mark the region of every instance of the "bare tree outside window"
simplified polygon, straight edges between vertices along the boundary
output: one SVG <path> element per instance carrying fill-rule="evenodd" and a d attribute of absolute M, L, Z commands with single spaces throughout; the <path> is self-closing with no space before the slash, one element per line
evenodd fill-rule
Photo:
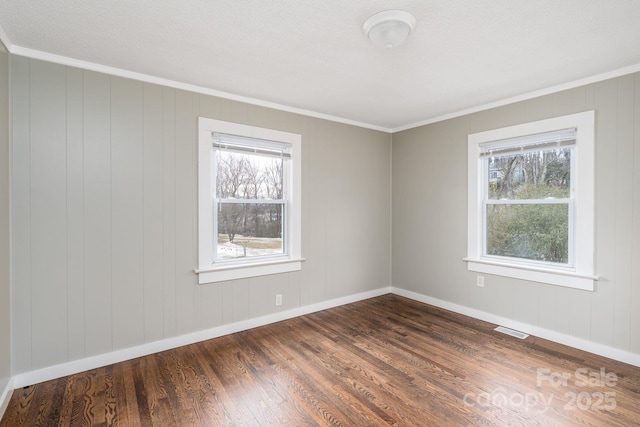
<path fill-rule="evenodd" d="M 284 253 L 283 240 L 283 221 L 285 213 L 283 194 L 285 159 L 265 156 L 240 153 L 228 150 L 221 149 L 216 152 L 216 193 L 218 216 L 217 253 L 218 259 L 230 259 L 244 257 L 273 255 Z"/>
<path fill-rule="evenodd" d="M 493 157 L 487 159 L 488 186 L 487 190 L 488 198 L 486 205 L 487 254 L 564 264 L 569 260 L 569 235 L 571 156 L 571 148 L 559 148 Z"/>

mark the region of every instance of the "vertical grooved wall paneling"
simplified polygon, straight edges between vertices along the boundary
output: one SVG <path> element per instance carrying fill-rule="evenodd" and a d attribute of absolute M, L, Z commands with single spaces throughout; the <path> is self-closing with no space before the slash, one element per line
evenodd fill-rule
<path fill-rule="evenodd" d="M 84 279 L 85 275 L 84 254 L 84 155 L 83 98 L 84 75 L 81 70 L 69 68 L 66 71 L 67 87 L 66 110 L 67 145 L 66 150 L 67 168 L 66 172 L 67 214 L 67 299 L 68 357 L 72 360 L 84 357 L 85 353 L 85 311 L 84 306 L 85 296 Z"/>
<path fill-rule="evenodd" d="M 10 159 L 9 126 L 9 56 L 4 46 L 0 42 L 0 393 L 5 390 L 11 376 L 11 333 L 10 302 L 11 298 L 10 287 Z"/>
<path fill-rule="evenodd" d="M 379 132 L 65 66 L 9 55 L 11 68 L 13 142 L 12 203 L 13 272 L 12 319 L 14 375 L 75 360 L 319 302 L 390 286 L 390 134 Z M 303 271 L 199 286 L 194 271 L 197 259 L 197 121 L 199 115 L 302 134 L 303 194 Z M 283 306 L 275 306 L 275 294 L 283 294 Z"/>
<path fill-rule="evenodd" d="M 617 130 L 618 106 L 618 86 L 620 79 L 614 79 L 595 84 L 595 108 L 597 116 L 595 157 L 596 167 L 596 183 L 595 187 L 596 199 L 596 234 L 597 272 L 601 280 L 596 284 L 597 292 L 591 294 L 592 298 L 591 311 L 592 325 L 590 338 L 594 341 L 608 345 L 613 345 L 614 310 L 614 287 L 616 283 L 615 258 L 607 255 L 607 250 L 613 250 L 615 243 L 615 224 L 616 216 L 615 209 L 617 196 L 616 186 Z"/>
<path fill-rule="evenodd" d="M 633 154 L 634 108 L 634 93 L 635 79 L 633 74 L 619 78 L 617 98 L 616 149 L 615 183 L 613 189 L 616 195 L 614 211 L 616 216 L 615 241 L 614 246 L 617 252 L 614 262 L 615 282 L 613 308 L 614 313 L 612 338 L 614 347 L 629 350 L 630 341 L 631 313 L 632 308 L 629 304 L 631 299 L 632 277 L 632 271 L 629 267 L 634 265 L 632 235 L 629 228 L 633 225 L 633 184 L 634 162 Z M 622 193 L 627 196 L 621 198 Z"/>
<path fill-rule="evenodd" d="M 163 287 L 164 270 L 163 261 L 163 235 L 164 219 L 163 165 L 164 152 L 163 135 L 163 89 L 158 85 L 144 84 L 143 104 L 143 183 L 143 262 L 144 342 L 150 342 L 162 339 L 164 335 L 163 302 L 164 298 Z"/>
<path fill-rule="evenodd" d="M 115 77 L 111 79 L 111 180 L 112 244 L 112 305 L 113 345 L 115 349 L 125 348 L 144 342 L 144 307 L 143 294 L 144 280 L 143 269 L 144 265 L 143 248 L 143 208 L 144 204 L 143 191 L 144 184 L 143 179 L 144 166 L 143 157 L 143 83 Z"/>
<path fill-rule="evenodd" d="M 23 372 L 32 369 L 32 340 L 31 239 L 31 204 L 30 119 L 30 82 L 30 61 L 24 57 L 11 56 L 12 124 L 12 178 L 11 201 L 12 267 L 11 301 L 12 315 L 12 371 Z"/>
<path fill-rule="evenodd" d="M 553 94 L 393 134 L 393 282 L 394 286 L 612 347 L 636 353 L 640 353 L 640 270 L 638 260 L 640 256 L 640 112 L 640 72 Z M 451 175 L 462 174 L 466 163 L 467 134 L 589 110 L 596 110 L 595 187 L 596 195 L 596 273 L 601 277 L 594 292 L 578 290 L 485 274 L 485 288 L 476 287 L 476 273 L 469 272 L 462 258 L 466 255 L 467 209 L 467 177 L 456 179 Z"/>
<path fill-rule="evenodd" d="M 111 78 L 106 75 L 84 71 L 83 91 L 84 175 L 84 207 L 83 211 L 84 223 L 84 281 L 85 299 L 84 308 L 85 356 L 92 356 L 113 350 L 112 323 L 112 243 L 111 134 Z"/>
<path fill-rule="evenodd" d="M 32 311 L 33 363 L 34 368 L 44 367 L 52 362 L 61 363 L 67 360 L 67 271 L 66 198 L 66 74 L 63 66 L 42 62 L 33 62 L 30 68 L 31 90 L 30 94 L 31 150 L 30 154 L 31 164 L 31 269 L 33 306 L 39 309 Z"/>
<path fill-rule="evenodd" d="M 196 221 L 196 184 L 197 162 L 195 144 L 197 138 L 196 125 L 196 115 L 193 111 L 195 95 L 189 92 L 176 91 L 176 109 L 175 120 L 177 137 L 175 156 L 176 178 L 176 247 L 181 249 L 176 252 L 176 291 L 177 333 L 182 334 L 195 330 L 197 325 L 196 318 L 195 296 L 197 279 L 193 272 L 196 261 L 196 255 L 194 251 L 197 244 L 195 233 Z"/>
<path fill-rule="evenodd" d="M 163 204 L 161 214 L 163 226 L 162 235 L 162 271 L 163 275 L 162 288 L 155 291 L 162 292 L 163 298 L 162 310 L 163 314 L 163 337 L 175 336 L 177 332 L 176 307 L 175 303 L 176 293 L 176 186 L 176 167 L 175 163 L 176 141 L 175 111 L 176 105 L 176 89 L 163 88 L 162 99 L 163 114 L 162 121 L 162 147 L 162 176 Z"/>
<path fill-rule="evenodd" d="M 640 324 L 640 288 L 637 284 L 640 283 L 640 263 L 635 260 L 640 259 L 640 73 L 634 74 L 634 112 L 633 121 L 634 125 L 633 132 L 633 172 L 632 191 L 630 195 L 632 202 L 632 218 L 633 224 L 631 233 L 632 237 L 631 268 L 631 296 L 629 301 L 629 305 L 631 313 L 630 325 L 636 325 Z M 635 353 L 640 353 L 640 328 L 633 328 L 630 332 L 630 350 Z"/>

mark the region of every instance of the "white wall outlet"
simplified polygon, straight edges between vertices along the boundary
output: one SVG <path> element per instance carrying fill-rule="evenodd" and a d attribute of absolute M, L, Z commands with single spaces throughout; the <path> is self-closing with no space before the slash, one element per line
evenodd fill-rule
<path fill-rule="evenodd" d="M 275 305 L 277 306 L 281 306 L 282 304 L 282 294 L 276 294 L 275 299 Z"/>
<path fill-rule="evenodd" d="M 483 276 L 478 275 L 477 277 L 477 281 L 476 283 L 478 287 L 484 287 L 485 285 L 485 277 Z"/>

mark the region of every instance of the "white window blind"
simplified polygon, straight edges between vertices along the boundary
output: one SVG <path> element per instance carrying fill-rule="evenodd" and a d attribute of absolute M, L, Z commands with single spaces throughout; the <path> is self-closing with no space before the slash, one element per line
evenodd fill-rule
<path fill-rule="evenodd" d="M 576 142 L 576 128 L 569 128 L 560 130 L 511 138 L 487 142 L 479 144 L 481 157 L 488 157 L 542 150 L 557 147 L 559 148 L 573 146 Z"/>
<path fill-rule="evenodd" d="M 247 153 L 271 157 L 276 157 L 291 158 L 291 146 L 287 144 L 255 138 L 243 137 L 235 135 L 217 133 L 213 133 L 213 148 L 222 149 L 242 153 Z"/>

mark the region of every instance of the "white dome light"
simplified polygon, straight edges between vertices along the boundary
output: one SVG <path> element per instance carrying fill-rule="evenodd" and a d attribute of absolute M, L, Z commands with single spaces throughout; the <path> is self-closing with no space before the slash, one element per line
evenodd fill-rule
<path fill-rule="evenodd" d="M 416 24 L 416 18 L 411 14 L 405 11 L 397 10 L 388 10 L 376 14 L 367 19 L 363 25 L 363 33 L 370 39 L 374 45 L 387 48 L 392 48 L 401 44 L 408 38 Z"/>

